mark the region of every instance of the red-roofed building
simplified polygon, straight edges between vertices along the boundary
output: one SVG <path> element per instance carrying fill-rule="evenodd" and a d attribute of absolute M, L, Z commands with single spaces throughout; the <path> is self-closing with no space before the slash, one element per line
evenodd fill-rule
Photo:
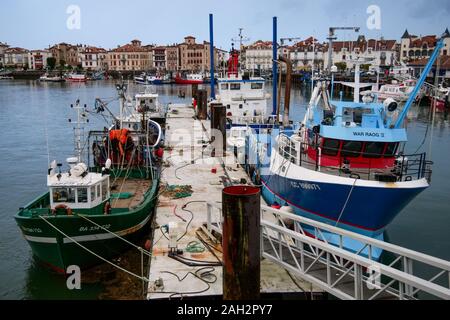
<path fill-rule="evenodd" d="M 163 46 L 153 47 L 153 68 L 159 71 L 163 71 L 166 70 L 167 57 L 166 54 L 166 47 Z"/>
<path fill-rule="evenodd" d="M 105 49 L 92 46 L 84 46 L 79 53 L 79 59 L 81 62 L 82 68 L 89 71 L 96 70 L 108 70 L 107 53 Z"/>
<path fill-rule="evenodd" d="M 259 40 L 254 43 L 244 48 L 245 62 L 245 68 L 248 70 L 258 70 L 264 72 L 272 70 L 272 61 L 273 57 L 272 42 L 270 41 L 265 41 Z M 289 53 L 290 48 L 286 46 L 278 48 L 278 55 L 282 55 L 286 56 L 290 54 Z"/>
<path fill-rule="evenodd" d="M 181 71 L 195 72 L 199 72 L 209 70 L 210 66 L 210 43 L 205 41 L 201 44 L 196 42 L 196 38 L 192 36 L 188 36 L 184 38 L 184 42 L 178 45 L 178 54 L 179 62 L 178 66 Z M 214 47 L 214 57 L 215 65 L 217 66 L 219 62 L 218 50 Z"/>
<path fill-rule="evenodd" d="M 324 45 L 318 42 L 318 40 L 313 37 L 310 37 L 306 39 L 296 43 L 290 48 L 290 58 L 293 64 L 293 68 L 298 70 L 301 69 L 311 69 L 314 62 L 314 69 L 317 70 L 323 68 L 324 64 Z"/>
<path fill-rule="evenodd" d="M 51 52 L 48 50 L 31 50 L 29 53 L 29 59 L 30 69 L 35 70 L 42 70 L 47 68 L 47 59 L 51 56 Z"/>
<path fill-rule="evenodd" d="M 26 69 L 30 67 L 29 62 L 29 54 L 28 56 L 29 51 L 25 49 L 17 47 L 13 47 L 5 50 L 4 55 L 4 66 L 6 67 L 21 68 Z"/>
<path fill-rule="evenodd" d="M 450 79 L 450 55 L 443 55 L 439 57 L 439 64 L 440 62 L 439 71 L 440 69 L 439 75 L 440 79 L 439 82 L 442 82 L 443 79 Z M 429 58 L 423 58 L 416 60 L 411 61 L 406 65 L 413 69 L 413 74 L 415 77 L 419 77 L 428 62 Z M 433 66 L 432 70 L 428 76 L 435 77 L 435 75 L 437 64 L 437 60 Z"/>
<path fill-rule="evenodd" d="M 370 64 L 384 67 L 393 66 L 398 59 L 398 48 L 396 40 L 387 40 L 383 38 L 366 40 L 364 36 L 360 35 L 356 41 L 339 41 L 333 42 L 332 60 L 334 64 L 344 62 L 347 64 L 347 68 L 351 69 L 354 68 L 354 63 L 351 62 L 359 57 L 366 57 L 374 59 Z M 328 52 L 328 44 L 324 44 L 324 65 L 328 65 L 328 61 L 329 57 Z"/>
<path fill-rule="evenodd" d="M 137 40 L 133 40 L 130 44 L 119 46 L 115 49 L 109 51 L 107 55 L 108 69 L 116 71 L 147 71 L 153 68 L 153 59 L 152 46 L 142 46 L 141 41 Z"/>
<path fill-rule="evenodd" d="M 166 46 L 166 70 L 174 72 L 178 70 L 179 62 L 179 53 L 178 46 L 176 45 Z"/>
<path fill-rule="evenodd" d="M 80 66 L 81 62 L 79 59 L 79 52 L 83 46 L 79 45 L 73 45 L 65 43 L 60 43 L 48 48 L 52 55 L 56 59 L 56 63 L 59 67 L 62 64 L 74 67 Z"/>
<path fill-rule="evenodd" d="M 436 46 L 438 40 L 438 36 L 434 35 L 420 36 L 411 35 L 406 29 L 401 39 L 401 43 L 400 56 L 401 61 L 406 63 L 411 61 L 425 59 L 429 58 L 432 54 Z M 440 54 L 444 56 L 450 56 L 450 33 L 447 28 L 442 36 L 444 40 L 444 48 L 442 49 Z"/>

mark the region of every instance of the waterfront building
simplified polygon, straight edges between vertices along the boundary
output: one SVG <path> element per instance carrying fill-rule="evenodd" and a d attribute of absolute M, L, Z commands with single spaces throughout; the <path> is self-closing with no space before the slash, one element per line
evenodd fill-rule
<path fill-rule="evenodd" d="M 428 59 L 431 55 L 436 46 L 438 36 L 434 35 L 418 36 L 412 35 L 406 29 L 401 39 L 400 58 L 402 62 L 407 63 L 417 60 Z M 444 40 L 444 46 L 439 55 L 446 56 L 450 56 L 450 33 L 447 27 L 442 36 L 443 36 Z"/>
<path fill-rule="evenodd" d="M 245 62 L 245 69 L 251 71 L 258 70 L 261 72 L 268 72 L 272 70 L 272 58 L 273 60 L 272 41 L 265 41 L 259 40 L 254 43 L 244 48 Z M 278 47 L 278 55 L 289 56 L 290 47 L 286 46 Z"/>
<path fill-rule="evenodd" d="M 47 59 L 52 56 L 51 52 L 48 50 L 31 50 L 28 54 L 28 58 L 30 66 L 29 65 L 30 69 L 35 70 L 42 70 L 47 68 Z"/>
<path fill-rule="evenodd" d="M 4 56 L 5 50 L 9 48 L 9 47 L 10 46 L 5 43 L 0 42 L 0 68 L 3 68 L 4 66 Z"/>
<path fill-rule="evenodd" d="M 17 47 L 13 47 L 11 48 L 7 48 L 4 52 L 4 65 L 5 67 L 26 69 L 30 67 L 29 60 L 29 51 L 26 49 L 21 48 Z"/>
<path fill-rule="evenodd" d="M 80 56 L 79 58 L 79 53 L 82 49 L 82 45 L 73 45 L 63 42 L 50 47 L 49 50 L 51 54 L 56 60 L 56 64 L 62 67 L 66 66 L 77 67 L 81 65 Z"/>
<path fill-rule="evenodd" d="M 176 72 L 179 68 L 179 51 L 178 46 L 174 44 L 175 45 L 166 46 L 166 69 L 171 72 Z"/>
<path fill-rule="evenodd" d="M 153 51 L 153 68 L 159 71 L 163 71 L 166 70 L 167 64 L 167 52 L 166 47 L 162 46 L 157 46 L 152 49 Z"/>
<path fill-rule="evenodd" d="M 200 72 L 205 72 L 209 70 L 210 66 L 210 43 L 205 41 L 201 44 L 196 43 L 196 38 L 192 36 L 188 36 L 184 38 L 184 42 L 178 45 L 179 53 L 179 68 L 181 71 Z M 215 65 L 217 66 L 219 56 L 218 51 L 215 47 L 214 52 Z"/>
<path fill-rule="evenodd" d="M 83 46 L 81 51 L 79 53 L 79 59 L 84 70 L 92 71 L 99 70 L 107 70 L 108 68 L 107 55 L 107 51 L 102 48 L 91 46 Z"/>
<path fill-rule="evenodd" d="M 364 36 L 360 35 L 356 41 L 337 41 L 333 42 L 332 60 L 333 64 L 340 63 L 345 63 L 347 69 L 353 69 L 354 65 L 353 60 L 359 57 L 363 57 L 372 58 L 373 60 L 370 64 L 386 69 L 396 64 L 399 58 L 397 42 L 396 40 L 387 40 L 383 38 L 366 40 Z M 324 66 L 327 66 L 329 57 L 328 52 L 328 44 L 324 44 L 323 49 L 323 58 Z"/>
<path fill-rule="evenodd" d="M 443 55 L 439 57 L 439 84 L 444 80 L 450 80 L 450 55 Z M 414 60 L 407 63 L 407 66 L 411 68 L 413 76 L 418 77 L 420 76 L 427 63 L 429 59 L 425 58 Z M 435 62 L 429 76 L 435 78 L 437 63 Z"/>
<path fill-rule="evenodd" d="M 119 46 L 115 49 L 109 51 L 107 55 L 108 67 L 109 70 L 118 71 L 145 71 L 149 70 L 153 68 L 153 59 L 152 46 L 142 46 L 142 42 L 138 40 L 134 40 L 129 44 Z"/>
<path fill-rule="evenodd" d="M 292 62 L 294 71 L 297 71 L 306 69 L 311 70 L 314 63 L 314 70 L 323 69 L 324 63 L 324 55 L 326 54 L 324 44 L 319 43 L 318 40 L 313 37 L 310 37 L 302 41 L 298 42 L 291 46 L 289 51 L 290 58 Z"/>

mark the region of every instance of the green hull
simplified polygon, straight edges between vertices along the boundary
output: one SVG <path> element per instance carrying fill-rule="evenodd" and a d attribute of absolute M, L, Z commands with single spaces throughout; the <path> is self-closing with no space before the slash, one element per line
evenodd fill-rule
<path fill-rule="evenodd" d="M 46 207 L 49 197 L 48 193 L 39 198 L 23 209 L 16 215 L 15 219 L 25 238 L 28 242 L 35 256 L 53 269 L 64 274 L 68 266 L 76 265 L 84 269 L 103 262 L 97 255 L 109 260 L 126 250 L 132 248 L 129 244 L 76 214 L 83 214 L 90 220 L 112 232 L 133 242 L 137 240 L 146 232 L 153 217 L 153 211 L 156 201 L 158 186 L 158 181 L 153 181 L 151 188 L 147 191 L 141 204 L 132 210 L 124 209 L 113 209 L 109 215 L 103 215 L 103 205 L 100 211 L 79 212 L 75 211 L 73 216 L 63 215 L 54 216 Z M 85 248 L 93 251 L 96 255 L 88 252 Z"/>

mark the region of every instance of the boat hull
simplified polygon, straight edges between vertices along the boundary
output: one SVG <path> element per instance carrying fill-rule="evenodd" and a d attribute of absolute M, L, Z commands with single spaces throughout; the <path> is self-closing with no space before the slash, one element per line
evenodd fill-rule
<path fill-rule="evenodd" d="M 367 181 L 341 177 L 326 174 L 292 164 L 286 164 L 279 155 L 273 162 L 271 167 L 261 170 L 262 195 L 269 205 L 277 204 L 291 207 L 297 215 L 338 227 L 370 237 L 382 240 L 383 233 L 388 225 L 401 211 L 412 200 L 429 186 L 426 179 L 395 183 L 387 183 L 375 181 Z M 349 239 L 344 242 L 344 247 L 350 251 L 357 252 L 362 248 L 361 243 Z M 336 235 L 329 234 L 326 240 L 339 246 L 339 239 Z M 305 227 L 306 231 L 314 232 L 313 228 Z M 371 257 L 377 258 L 376 251 Z M 284 166 L 285 172 L 281 173 Z"/>
<path fill-rule="evenodd" d="M 70 216 L 60 216 L 42 215 L 43 219 L 37 214 L 31 217 L 23 216 L 19 213 L 14 217 L 25 239 L 29 244 L 35 257 L 54 270 L 63 274 L 69 266 L 75 265 L 85 269 L 104 262 L 99 256 L 108 260 L 131 248 L 129 244 L 118 238 L 112 232 L 134 243 L 148 230 L 153 214 L 157 189 L 157 182 L 152 187 L 148 192 L 142 205 L 130 211 L 120 209 L 108 215 L 100 214 L 86 216 L 96 224 L 90 222 L 83 218 L 76 215 Z M 103 227 L 110 231 L 109 233 L 96 225 Z"/>
<path fill-rule="evenodd" d="M 203 84 L 203 80 L 191 80 L 179 78 L 176 78 L 175 81 L 176 84 L 188 85 L 197 84 Z"/>

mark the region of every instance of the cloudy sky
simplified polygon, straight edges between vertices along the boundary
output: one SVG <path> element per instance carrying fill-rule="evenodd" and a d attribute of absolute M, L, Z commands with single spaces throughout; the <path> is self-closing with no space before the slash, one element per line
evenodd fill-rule
<path fill-rule="evenodd" d="M 304 38 L 313 35 L 320 40 L 325 40 L 329 26 L 360 26 L 362 34 L 371 37 L 383 37 L 391 39 L 399 39 L 406 28 L 412 33 L 419 35 L 440 34 L 450 25 L 450 0 L 444 0 L 300 0 L 228 0 L 92 0 L 42 0 L 38 1 L 20 0 L 1 0 L 0 42 L 32 49 L 44 48 L 58 42 L 82 43 L 111 48 L 137 38 L 148 44 L 152 43 L 165 44 L 181 42 L 185 35 L 194 35 L 200 41 L 209 39 L 208 32 L 208 14 L 213 12 L 215 23 L 215 44 L 225 49 L 230 49 L 232 38 L 237 37 L 238 28 L 244 28 L 244 33 L 252 42 L 261 39 L 271 40 L 272 34 L 272 16 L 278 16 L 279 37 L 299 37 Z M 368 15 L 367 8 L 372 5 L 380 7 L 381 21 L 381 28 L 369 30 L 367 26 Z M 70 20 L 72 29 L 67 28 L 67 20 L 73 16 L 66 11 L 72 4 L 80 8 L 80 28 L 75 28 L 74 20 Z M 355 32 L 343 31 L 338 33 L 339 40 L 355 39 Z"/>

